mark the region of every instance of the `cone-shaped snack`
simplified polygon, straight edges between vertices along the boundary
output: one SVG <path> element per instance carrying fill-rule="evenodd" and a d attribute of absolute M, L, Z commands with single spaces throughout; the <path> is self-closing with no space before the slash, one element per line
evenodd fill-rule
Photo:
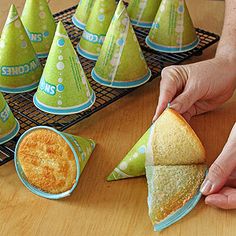
<path fill-rule="evenodd" d="M 131 0 L 129 5 L 127 9 L 132 24 L 139 27 L 147 28 L 151 28 L 161 2 L 161 0 Z"/>
<path fill-rule="evenodd" d="M 151 76 L 151 72 L 148 68 L 146 62 L 131 24 L 125 7 L 122 1 L 120 1 L 117 8 L 104 42 L 97 62 L 95 67 L 92 72 L 92 76 L 94 80 L 103 85 L 110 87 L 122 88 L 126 88 L 135 87 L 145 83 L 149 80 Z"/>
<path fill-rule="evenodd" d="M 161 4 L 158 11 L 150 32 L 146 40 L 147 45 L 153 49 L 158 51 L 170 53 L 175 53 L 182 52 L 190 50 L 194 48 L 198 45 L 199 41 L 190 16 L 186 4 L 184 0 L 162 0 Z"/>
<path fill-rule="evenodd" d="M 39 196 L 51 199 L 58 199 L 70 195 L 77 185 L 81 174 L 95 147 L 95 143 L 93 140 L 87 139 L 81 137 L 59 132 L 53 128 L 41 126 L 33 128 L 25 132 L 18 141 L 15 152 L 15 164 L 18 175 L 25 186 L 31 191 Z"/>
<path fill-rule="evenodd" d="M 0 144 L 6 143 L 6 142 L 10 140 L 17 135 L 18 132 L 20 128 L 18 121 L 15 118 L 10 109 L 1 92 L 0 93 Z"/>
<path fill-rule="evenodd" d="M 116 5 L 115 0 L 105 0 L 107 1 L 100 0 L 96 0 L 93 7 L 88 21 L 79 44 L 77 46 L 77 50 L 80 54 L 81 55 L 89 59 L 93 60 L 97 60 L 98 57 L 107 32 L 113 16 L 116 8 Z"/>
<path fill-rule="evenodd" d="M 163 113 L 147 132 L 141 138 L 137 143 L 109 176 L 107 180 L 113 180 L 139 176 L 145 174 L 145 158 L 148 165 L 154 165 L 161 164 L 159 165 L 194 164 L 203 163 L 205 160 L 205 150 L 199 139 L 187 122 L 176 112 L 173 110 L 168 108 Z"/>
<path fill-rule="evenodd" d="M 160 231 L 181 219 L 193 209 L 201 198 L 201 194 L 199 191 L 200 186 L 204 179 L 206 170 L 206 165 L 202 164 L 197 165 L 182 165 L 168 166 L 164 165 L 154 166 L 150 166 L 146 167 L 146 174 L 148 185 L 148 198 L 149 214 L 152 222 L 154 226 L 154 231 Z"/>
<path fill-rule="evenodd" d="M 73 17 L 72 16 L 72 21 L 75 26 L 83 30 L 84 30 L 91 12 L 91 10 L 93 6 L 95 0 L 80 0 L 80 1 L 77 8 L 75 13 Z"/>
<path fill-rule="evenodd" d="M 55 24 L 53 16 L 48 5 L 47 0 L 26 0 L 24 8 L 21 19 L 26 29 L 30 39 L 38 57 L 39 58 L 43 58 L 47 57 L 52 43 L 56 28 L 56 24 Z"/>
<path fill-rule="evenodd" d="M 95 101 L 95 95 L 88 81 L 71 42 L 61 22 L 59 22 L 50 52 L 48 57 L 38 89 L 34 97 L 34 104 L 41 110 L 49 113 L 63 115 L 81 112 L 91 107 Z"/>
<path fill-rule="evenodd" d="M 12 5 L 6 22 L 4 27 L 0 41 L 0 91 L 10 93 L 18 93 L 30 91 L 37 88 L 40 77 L 42 73 L 42 67 L 36 55 L 30 40 L 20 19 L 17 11 L 14 5 Z"/>

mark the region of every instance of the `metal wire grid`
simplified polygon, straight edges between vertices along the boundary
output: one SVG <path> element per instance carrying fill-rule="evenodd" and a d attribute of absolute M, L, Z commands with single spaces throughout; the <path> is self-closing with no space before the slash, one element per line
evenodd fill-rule
<path fill-rule="evenodd" d="M 92 108 L 87 111 L 78 114 L 67 116 L 58 116 L 45 113 L 40 111 L 33 105 L 32 101 L 35 91 L 29 93 L 17 94 L 4 94 L 5 97 L 15 116 L 20 123 L 21 129 L 17 137 L 10 141 L 0 147 L 0 166 L 13 159 L 15 145 L 20 135 L 25 131 L 32 127 L 40 125 L 45 125 L 50 126 L 62 131 L 68 128 L 78 122 L 86 118 L 134 90 L 135 89 L 116 89 L 105 87 L 92 80 L 90 73 L 95 64 L 94 62 L 82 57 L 79 55 L 81 63 L 88 77 L 90 83 L 97 96 L 96 102 Z M 215 43 L 219 40 L 219 36 L 209 32 L 197 28 L 197 33 L 200 39 L 200 43 L 198 47 L 191 51 L 177 54 L 158 53 L 149 48 L 145 43 L 145 39 L 149 31 L 144 29 L 135 27 L 135 31 L 149 67 L 153 74 L 152 79 L 153 79 L 159 76 L 162 69 L 167 66 L 180 63 L 193 56 L 202 54 L 203 50 Z M 83 32 L 73 25 L 71 18 L 75 11 L 76 6 L 65 10 L 54 15 L 56 21 L 62 21 L 74 46 L 78 43 L 82 33 Z M 45 60 L 41 60 L 42 64 L 45 64 Z"/>

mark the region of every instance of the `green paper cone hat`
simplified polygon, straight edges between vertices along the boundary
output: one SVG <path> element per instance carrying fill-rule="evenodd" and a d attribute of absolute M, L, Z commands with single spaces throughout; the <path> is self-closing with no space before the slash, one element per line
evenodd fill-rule
<path fill-rule="evenodd" d="M 167 108 L 157 120 L 140 139 L 131 150 L 114 170 L 108 178 L 109 181 L 119 179 L 141 176 L 145 174 L 145 163 L 147 166 L 160 165 L 173 165 L 180 164 L 184 165 L 191 164 L 199 164 L 205 162 L 205 150 L 201 142 L 189 125 L 178 113 L 171 109 Z"/>
<path fill-rule="evenodd" d="M 59 21 L 50 52 L 42 75 L 38 89 L 34 97 L 34 104 L 41 110 L 49 113 L 61 115 L 65 115 L 77 113 L 89 109 L 94 103 L 96 98 L 95 94 L 90 85 L 80 63 L 77 55 L 70 40 L 62 23 Z"/>
<path fill-rule="evenodd" d="M 88 21 L 79 44 L 77 45 L 77 49 L 78 53 L 84 57 L 85 57 L 92 60 L 97 60 L 98 57 L 107 32 L 113 16 L 116 8 L 116 5 L 115 0 L 105 0 L 107 1 L 100 0 L 95 1 L 95 2 L 93 7 Z"/>
<path fill-rule="evenodd" d="M 62 132 L 60 132 L 53 128 L 44 126 L 39 126 L 27 130 L 20 138 L 16 146 L 14 160 L 17 173 L 23 184 L 33 193 L 45 198 L 54 199 L 60 199 L 69 196 L 74 190 L 78 184 L 81 175 L 94 150 L 96 144 L 93 140 L 81 137 Z M 48 178 L 46 188 L 50 188 L 50 185 L 57 184 L 57 186 L 63 188 L 63 191 L 56 193 L 49 192 L 44 189 L 44 192 L 40 186 L 40 181 L 36 181 L 40 178 L 41 180 L 43 175 L 40 171 L 34 171 L 34 179 L 28 178 L 35 168 L 34 164 L 39 162 L 42 164 L 41 169 L 49 169 L 49 173 L 54 177 Z M 48 160 L 48 154 L 51 150 L 51 156 L 56 160 L 61 160 L 61 165 L 56 162 L 56 168 L 53 169 L 54 160 Z M 68 179 L 72 179 L 72 187 L 67 187 L 65 183 Z M 41 157 L 34 153 L 38 151 L 37 150 L 43 153 Z M 63 147 L 60 151 L 56 152 L 58 146 L 63 145 Z M 54 173 L 60 170 L 64 174 L 60 175 Z M 29 145 L 29 141 L 34 144 L 34 149 Z M 34 154 L 31 158 L 26 158 L 24 157 L 32 155 L 32 150 Z M 30 175 L 28 169 L 32 169 Z M 45 162 L 42 163 L 43 158 L 45 158 Z M 31 162 L 33 157 L 35 162 Z M 67 161 L 62 159 L 66 157 Z"/>
<path fill-rule="evenodd" d="M 185 2 L 184 0 L 162 0 L 161 4 L 158 11 L 151 30 L 146 40 L 147 45 L 151 48 L 157 51 L 169 53 L 175 53 L 188 51 L 194 49 L 198 45 L 199 41 Z"/>
<path fill-rule="evenodd" d="M 151 28 L 161 2 L 161 0 L 131 0 L 129 5 L 127 9 L 132 24 L 139 27 L 147 28 Z"/>
<path fill-rule="evenodd" d="M 25 27 L 29 37 L 35 50 L 38 57 L 39 58 L 43 58 L 47 57 L 52 43 L 56 28 L 56 24 L 55 24 L 53 16 L 48 5 L 47 0 L 26 0 L 21 19 Z"/>
<path fill-rule="evenodd" d="M 0 91 L 10 93 L 20 93 L 30 91 L 36 89 L 40 78 L 42 73 L 42 67 L 35 53 L 35 51 L 27 34 L 16 9 L 14 5 L 12 5 L 0 39 Z"/>
<path fill-rule="evenodd" d="M 80 0 L 80 1 L 77 8 L 75 13 L 73 17 L 72 16 L 72 21 L 75 26 L 83 30 L 84 30 L 91 12 L 91 10 L 93 6 L 95 0 Z"/>
<path fill-rule="evenodd" d="M 10 140 L 17 135 L 18 131 L 19 133 L 20 126 L 18 122 L 15 118 L 8 105 L 3 96 L 1 92 L 0 93 L 0 144 L 6 143 L 6 142 Z"/>
<path fill-rule="evenodd" d="M 151 76 L 151 72 L 148 67 L 139 44 L 129 19 L 129 17 L 125 7 L 122 1 L 120 1 L 116 10 L 115 14 L 113 18 L 104 42 L 98 59 L 95 67 L 92 72 L 92 76 L 94 80 L 101 84 L 109 87 L 122 88 L 127 88 L 136 87 L 143 84 L 149 80 Z"/>

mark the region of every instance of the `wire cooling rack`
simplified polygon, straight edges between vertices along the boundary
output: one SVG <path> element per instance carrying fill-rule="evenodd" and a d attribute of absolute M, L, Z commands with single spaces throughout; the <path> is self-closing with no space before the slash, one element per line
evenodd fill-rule
<path fill-rule="evenodd" d="M 94 62 L 80 56 L 79 57 L 82 65 L 87 75 L 91 85 L 96 94 L 97 98 L 96 102 L 92 108 L 84 112 L 78 114 L 67 116 L 58 116 L 49 114 L 42 112 L 35 107 L 32 102 L 35 91 L 29 93 L 17 94 L 4 94 L 5 97 L 15 116 L 20 123 L 21 129 L 17 137 L 3 145 L 0 146 L 0 166 L 13 159 L 15 145 L 20 135 L 33 126 L 45 125 L 53 127 L 60 131 L 62 131 L 93 114 L 129 93 L 135 89 L 116 89 L 105 87 L 92 80 L 90 73 L 95 64 Z M 167 66 L 180 63 L 193 56 L 201 55 L 203 50 L 214 44 L 219 40 L 219 36 L 213 33 L 208 32 L 201 29 L 196 29 L 201 42 L 198 47 L 188 52 L 180 53 L 176 54 L 158 53 L 147 47 L 145 43 L 145 39 L 148 33 L 148 30 L 135 27 L 135 31 L 136 33 L 148 65 L 152 72 L 152 78 L 150 81 L 160 75 L 162 69 Z M 71 40 L 75 47 L 78 43 L 82 33 L 82 31 L 74 26 L 71 20 L 71 18 L 75 11 L 76 7 L 75 6 L 58 13 L 54 15 L 56 21 L 62 21 L 64 24 Z M 42 64 L 45 64 L 45 60 L 41 60 Z"/>

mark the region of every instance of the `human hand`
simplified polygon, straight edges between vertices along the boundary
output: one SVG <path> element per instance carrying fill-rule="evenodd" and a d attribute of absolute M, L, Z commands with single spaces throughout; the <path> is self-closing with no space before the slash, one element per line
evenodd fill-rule
<path fill-rule="evenodd" d="M 236 86 L 236 72 L 234 63 L 228 63 L 227 61 L 220 58 L 214 58 L 214 59 L 187 65 L 174 66 L 166 67 L 162 72 L 162 77 L 160 85 L 160 92 L 159 101 L 153 121 L 154 122 L 167 106 L 170 101 L 170 107 L 184 116 L 187 121 L 189 121 L 191 117 L 214 109 L 225 102 L 232 96 Z"/>
<path fill-rule="evenodd" d="M 209 170 L 209 172 L 201 187 L 201 192 L 208 197 L 205 198 L 205 203 L 209 205 L 225 209 L 236 209 L 236 123 L 235 123 L 228 140 L 220 155 L 212 165 Z"/>

